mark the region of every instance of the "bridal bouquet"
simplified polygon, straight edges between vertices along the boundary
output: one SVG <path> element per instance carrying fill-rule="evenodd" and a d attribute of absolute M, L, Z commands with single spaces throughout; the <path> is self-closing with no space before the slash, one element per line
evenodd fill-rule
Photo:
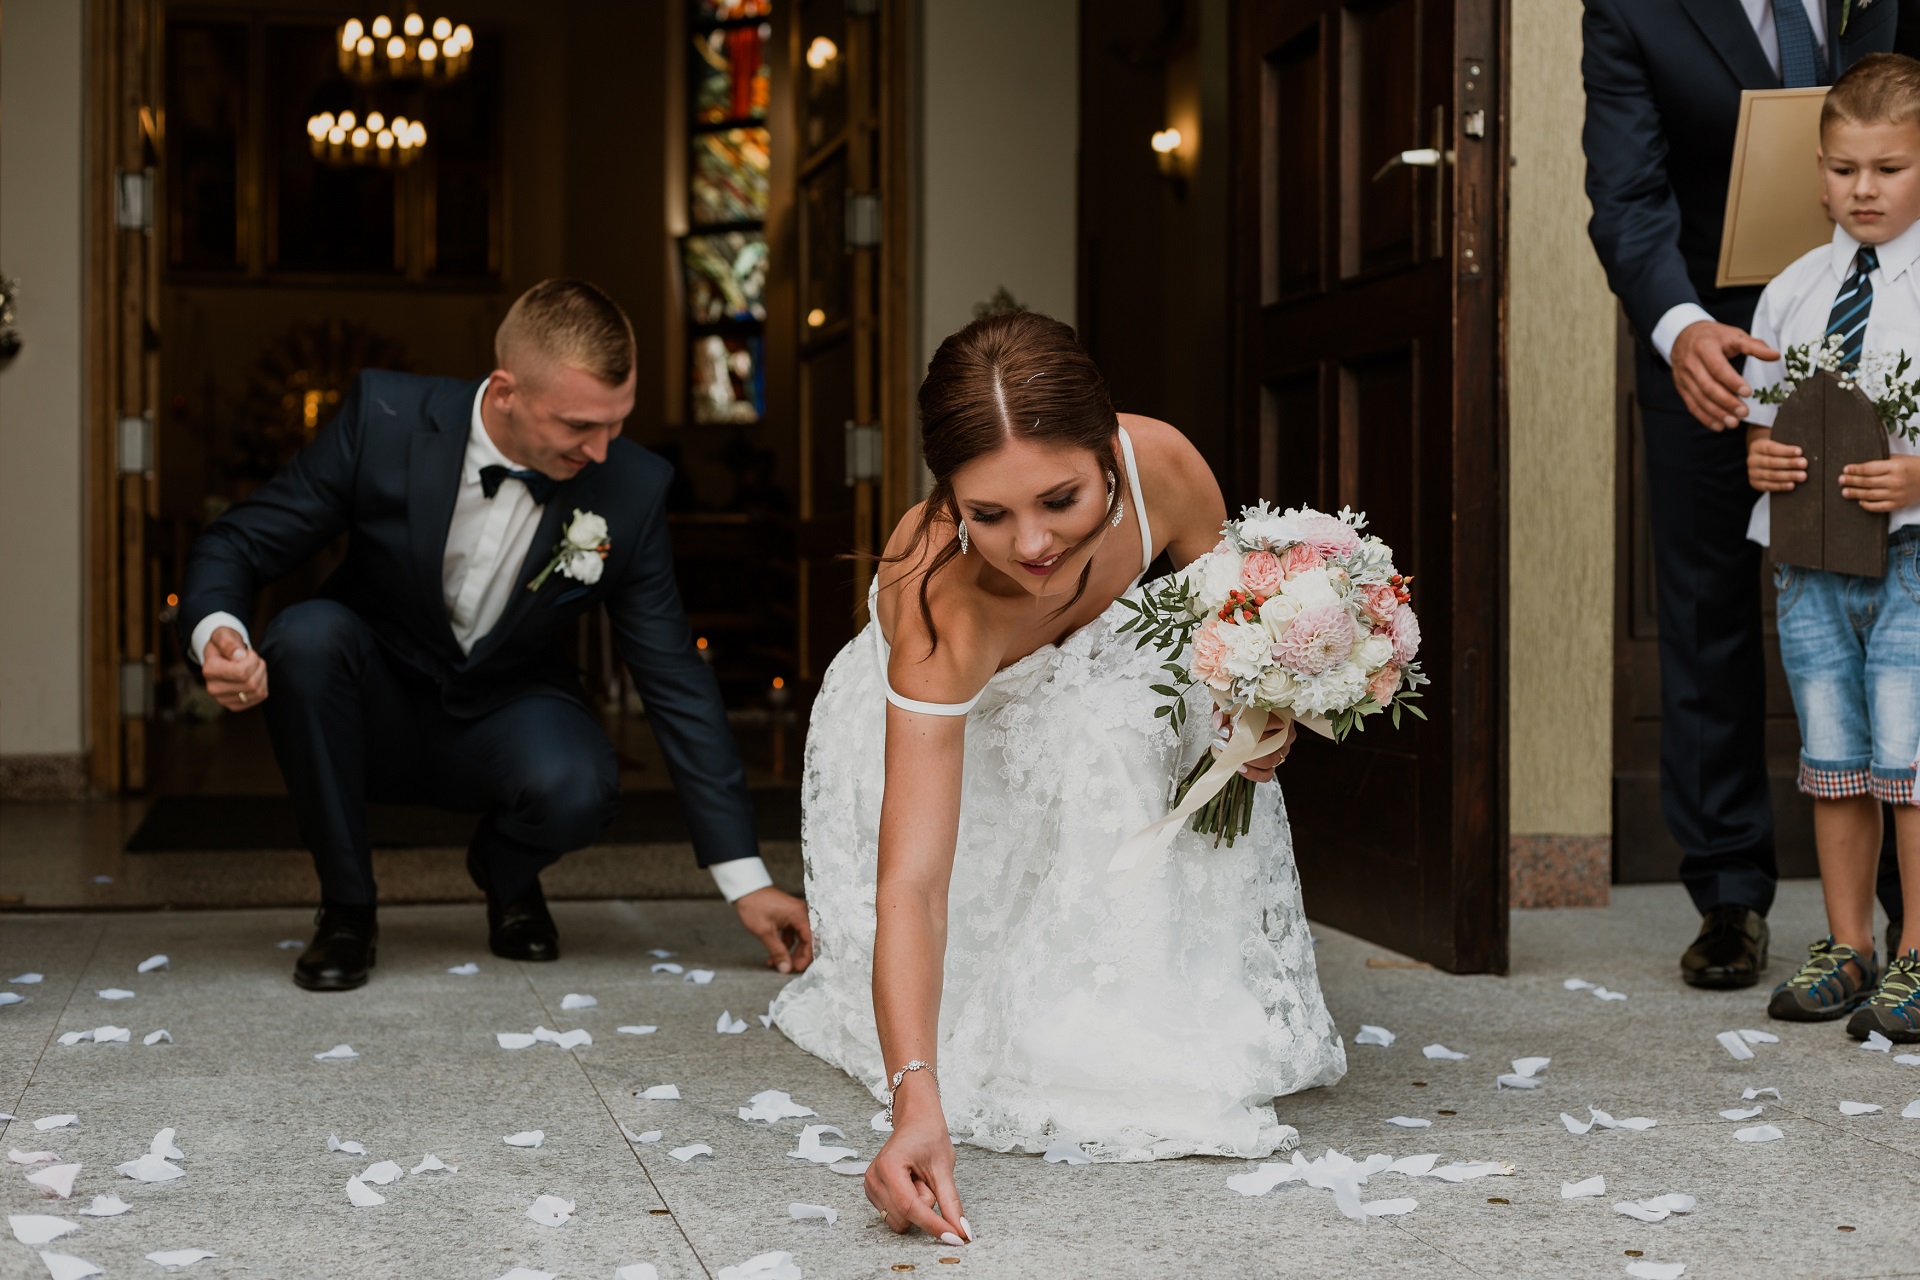
<path fill-rule="evenodd" d="M 1338 741 L 1376 714 L 1387 712 L 1397 728 L 1402 710 L 1425 719 L 1415 702 L 1426 679 L 1415 660 L 1421 639 L 1418 620 L 1409 603 L 1412 578 L 1397 572 L 1391 550 L 1379 538 L 1364 534 L 1365 517 L 1345 508 L 1336 516 L 1305 508 L 1276 512 L 1264 501 L 1223 525 L 1223 540 L 1212 550 L 1126 606 L 1136 613 L 1119 630 L 1139 633 L 1138 645 L 1186 657 L 1163 665 L 1172 681 L 1151 687 L 1171 701 L 1155 711 L 1179 730 L 1187 715 L 1186 692 L 1199 683 L 1213 696 L 1216 726 L 1233 725 L 1231 737 L 1217 741 L 1178 785 L 1169 829 L 1191 814 L 1194 829 L 1231 843 L 1250 828 L 1254 787 L 1237 769 L 1267 751 L 1259 742 L 1266 729 L 1296 722 Z"/>

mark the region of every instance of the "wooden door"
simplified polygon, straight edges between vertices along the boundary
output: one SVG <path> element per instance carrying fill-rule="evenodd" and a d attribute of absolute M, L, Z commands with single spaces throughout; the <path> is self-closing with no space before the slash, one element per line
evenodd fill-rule
<path fill-rule="evenodd" d="M 884 535 L 879 522 L 892 501 L 890 473 L 900 471 L 901 407 L 898 391 L 906 330 L 900 264 L 905 255 L 903 0 L 802 0 L 791 28 L 798 166 L 795 197 L 798 270 L 797 339 L 800 502 L 798 532 L 801 680 L 811 687 L 863 619 L 871 563 L 848 558 L 874 552 Z"/>
<path fill-rule="evenodd" d="M 1506 154 L 1503 102 L 1505 34 L 1501 0 L 1234 0 L 1233 78 L 1236 499 L 1363 509 L 1414 581 L 1413 603 L 1422 621 L 1426 721 L 1404 720 L 1399 730 L 1377 720 L 1339 747 L 1309 739 L 1288 763 L 1286 793 L 1309 914 L 1452 971 L 1503 971 L 1507 962 L 1504 718 L 1505 500 L 1500 338 Z"/>

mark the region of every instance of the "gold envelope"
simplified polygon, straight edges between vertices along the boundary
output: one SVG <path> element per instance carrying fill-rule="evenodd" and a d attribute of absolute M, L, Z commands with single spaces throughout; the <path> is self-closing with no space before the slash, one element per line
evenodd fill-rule
<path fill-rule="evenodd" d="M 1716 282 L 1718 287 L 1764 285 L 1801 255 L 1831 240 L 1833 225 L 1821 201 L 1822 185 L 1815 157 L 1819 146 L 1819 118 L 1827 88 L 1807 88 L 1743 91 L 1736 136 Z"/>

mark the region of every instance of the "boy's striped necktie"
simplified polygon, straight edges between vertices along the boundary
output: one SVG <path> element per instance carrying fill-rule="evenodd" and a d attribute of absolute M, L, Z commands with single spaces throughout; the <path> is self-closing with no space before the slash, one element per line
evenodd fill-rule
<path fill-rule="evenodd" d="M 1878 266 L 1877 254 L 1873 246 L 1862 246 L 1856 256 L 1854 269 L 1845 281 L 1833 304 L 1826 330 L 1827 337 L 1839 336 L 1840 365 L 1844 368 L 1857 368 L 1863 353 L 1864 333 L 1869 319 L 1873 297 L 1871 274 Z"/>

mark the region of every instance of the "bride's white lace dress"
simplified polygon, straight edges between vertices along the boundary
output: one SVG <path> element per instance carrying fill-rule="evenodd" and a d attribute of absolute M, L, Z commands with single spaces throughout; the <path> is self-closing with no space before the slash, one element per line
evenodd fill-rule
<path fill-rule="evenodd" d="M 1181 740 L 1154 714 L 1162 655 L 1115 631 L 1132 614 L 1116 601 L 1093 623 L 997 672 L 967 718 L 961 814 L 951 888 L 938 1061 L 941 1098 L 954 1137 L 993 1150 L 1041 1151 L 1064 1137 L 1098 1160 L 1141 1160 L 1197 1154 L 1261 1157 L 1295 1145 L 1298 1134 L 1278 1120 L 1272 1098 L 1336 1081 L 1345 1073 L 1344 1048 L 1323 1002 L 1279 785 L 1261 785 L 1250 832 L 1231 848 L 1183 830 L 1161 869 L 1112 897 L 1106 867 L 1119 843 L 1169 810 L 1169 784 L 1197 759 L 1208 733 L 1210 705 L 1196 692 Z M 884 1100 L 886 1082 L 871 1001 L 877 838 L 883 789 L 886 692 L 880 645 L 871 622 L 830 664 L 814 707 L 805 755 L 802 835 L 816 960 L 774 1000 L 774 1022 L 799 1046 L 846 1070 Z"/>

